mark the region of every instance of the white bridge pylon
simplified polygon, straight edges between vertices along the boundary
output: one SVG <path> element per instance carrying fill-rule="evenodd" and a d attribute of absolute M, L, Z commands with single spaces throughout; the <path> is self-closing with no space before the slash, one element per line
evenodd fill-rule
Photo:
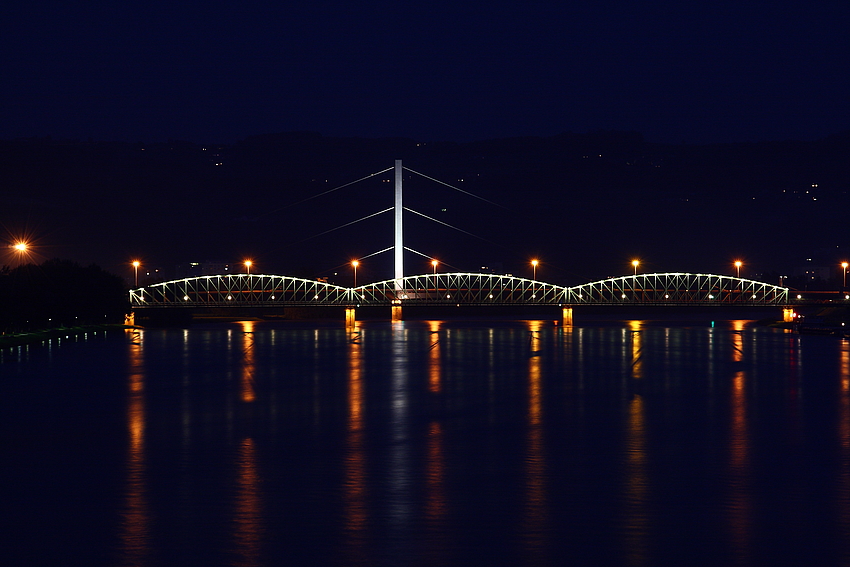
<path fill-rule="evenodd" d="M 474 273 L 438 273 L 395 278 L 351 288 L 288 276 L 253 274 L 235 274 L 204 276 L 168 281 L 129 291 L 132 308 L 263 307 L 311 306 L 448 305 L 543 305 L 566 306 L 590 305 L 729 306 L 759 306 L 786 305 L 790 301 L 788 288 L 747 279 L 720 275 L 685 273 L 654 273 L 616 277 L 569 287 L 514 276 Z"/>

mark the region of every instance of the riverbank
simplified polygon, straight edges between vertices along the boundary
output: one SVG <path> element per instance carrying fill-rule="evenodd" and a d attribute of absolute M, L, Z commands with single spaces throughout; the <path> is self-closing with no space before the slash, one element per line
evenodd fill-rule
<path fill-rule="evenodd" d="M 90 325 L 49 329 L 27 333 L 9 334 L 0 335 L 0 349 L 31 344 L 36 344 L 54 338 L 68 338 L 75 336 L 103 331 L 125 329 L 134 327 L 122 324 L 103 324 L 99 325 Z"/>

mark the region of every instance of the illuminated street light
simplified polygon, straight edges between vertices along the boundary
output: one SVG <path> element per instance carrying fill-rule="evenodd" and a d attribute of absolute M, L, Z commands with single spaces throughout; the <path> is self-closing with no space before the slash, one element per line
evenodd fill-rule
<path fill-rule="evenodd" d="M 531 264 L 533 268 L 533 280 L 536 280 L 536 270 L 539 262 L 536 258 L 531 261 Z"/>
<path fill-rule="evenodd" d="M 140 262 L 138 261 L 134 261 L 133 260 L 132 265 L 134 269 L 134 274 L 135 288 L 138 288 L 138 270 L 140 266 Z"/>
<path fill-rule="evenodd" d="M 249 276 L 250 274 L 250 270 L 252 265 L 252 261 L 250 260 L 246 260 L 245 259 L 244 264 L 246 267 L 246 272 Z"/>
<path fill-rule="evenodd" d="M 740 261 L 735 261 L 734 264 L 736 268 L 737 272 L 737 277 L 740 278 L 740 269 L 742 265 L 742 262 Z"/>
<path fill-rule="evenodd" d="M 631 262 L 631 263 L 634 268 L 634 274 L 636 277 L 637 271 L 637 269 L 640 263 L 639 260 L 636 259 Z"/>
<path fill-rule="evenodd" d="M 436 272 L 437 266 L 439 263 L 436 259 L 432 259 L 431 264 L 433 267 L 434 274 L 436 275 Z"/>
<path fill-rule="evenodd" d="M 354 259 L 351 263 L 351 264 L 353 268 L 354 278 L 354 283 L 353 287 L 357 288 L 356 287 L 357 269 L 359 265 L 359 261 Z"/>
<path fill-rule="evenodd" d="M 14 250 L 17 256 L 19 265 L 22 265 L 25 257 L 29 257 L 30 252 L 30 248 L 28 243 L 24 241 L 17 241 L 9 247 Z"/>
<path fill-rule="evenodd" d="M 841 266 L 843 270 L 843 287 L 846 287 L 846 279 L 848 264 L 849 266 L 848 262 L 843 262 L 842 261 Z"/>

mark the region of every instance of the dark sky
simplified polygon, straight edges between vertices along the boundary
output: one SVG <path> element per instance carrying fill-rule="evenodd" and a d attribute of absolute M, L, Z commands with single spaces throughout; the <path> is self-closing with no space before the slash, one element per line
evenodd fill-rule
<path fill-rule="evenodd" d="M 611 129 L 641 131 L 649 141 L 698 143 L 795 139 L 810 140 L 850 128 L 850 3 L 845 0 L 672 2 L 554 1 L 439 1 L 184 2 L 36 1 L 5 3 L 0 12 L 2 71 L 0 138 L 51 136 L 58 138 L 139 141 L 185 140 L 202 143 L 229 143 L 256 134 L 310 129 L 328 136 L 391 137 L 463 141 L 500 137 Z"/>

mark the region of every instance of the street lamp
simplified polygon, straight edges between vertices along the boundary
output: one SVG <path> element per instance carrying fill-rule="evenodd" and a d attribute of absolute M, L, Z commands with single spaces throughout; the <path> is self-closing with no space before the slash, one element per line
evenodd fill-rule
<path fill-rule="evenodd" d="M 140 266 L 140 262 L 138 261 L 134 261 L 133 260 L 132 265 L 134 269 L 134 274 L 135 288 L 138 288 L 138 270 Z"/>
<path fill-rule="evenodd" d="M 436 259 L 432 259 L 431 264 L 432 265 L 434 274 L 436 275 L 436 272 L 437 266 L 439 263 Z"/>
<path fill-rule="evenodd" d="M 354 279 L 354 283 L 353 287 L 357 288 L 356 287 L 357 269 L 359 265 L 359 261 L 354 259 L 351 263 L 351 264 L 353 268 Z"/>
<path fill-rule="evenodd" d="M 640 263 L 639 260 L 636 259 L 631 262 L 634 268 L 634 274 L 636 277 L 637 271 L 637 269 Z"/>
<path fill-rule="evenodd" d="M 252 265 L 252 261 L 250 260 L 245 260 L 244 263 L 246 270 L 247 275 L 250 275 L 250 270 Z"/>
<path fill-rule="evenodd" d="M 841 266 L 843 270 L 843 287 L 846 287 L 846 279 L 848 264 L 849 266 L 848 262 L 843 262 L 842 261 Z"/>
<path fill-rule="evenodd" d="M 740 261 L 735 261 L 734 264 L 735 268 L 736 266 L 737 273 L 737 277 L 740 278 L 740 269 L 742 265 L 742 262 Z"/>
<path fill-rule="evenodd" d="M 18 264 L 21 265 L 25 256 L 28 256 L 29 249 L 29 245 L 24 241 L 18 241 L 9 247 L 17 253 L 18 260 Z"/>
<path fill-rule="evenodd" d="M 531 264 L 533 268 L 533 280 L 536 280 L 536 271 L 538 264 L 539 263 L 537 259 L 533 259 L 531 262 Z"/>

